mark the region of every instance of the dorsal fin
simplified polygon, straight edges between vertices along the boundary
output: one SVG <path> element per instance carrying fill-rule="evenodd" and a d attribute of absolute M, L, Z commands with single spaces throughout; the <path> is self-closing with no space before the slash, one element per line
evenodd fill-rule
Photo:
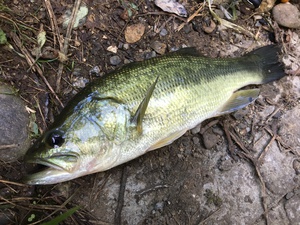
<path fill-rule="evenodd" d="M 144 117 L 149 101 L 152 95 L 159 77 L 158 75 L 155 81 L 149 88 L 143 100 L 138 107 L 138 108 L 135 113 L 131 120 L 131 123 L 135 126 L 136 126 L 137 131 L 140 133 L 142 132 L 142 121 Z"/>

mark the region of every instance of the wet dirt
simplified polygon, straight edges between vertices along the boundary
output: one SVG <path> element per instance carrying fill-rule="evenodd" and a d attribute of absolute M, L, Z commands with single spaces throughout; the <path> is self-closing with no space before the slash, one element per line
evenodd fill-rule
<path fill-rule="evenodd" d="M 60 184 L 43 186 L 31 186 L 21 185 L 20 177 L 26 173 L 22 159 L 15 163 L 0 162 L 0 200 L 1 208 L 0 219 L 8 224 L 26 224 L 43 220 L 47 221 L 78 204 L 81 208 L 62 223 L 67 224 L 250 224 L 300 224 L 300 151 L 299 146 L 300 132 L 300 81 L 298 75 L 288 75 L 279 81 L 260 86 L 261 92 L 259 99 L 248 107 L 226 116 L 205 121 L 198 127 L 190 131 L 170 145 L 148 153 L 130 162 L 102 173 L 93 174 Z M 89 11 L 85 20 L 77 28 L 72 30 L 68 54 L 68 61 L 64 62 L 60 86 L 56 93 L 64 105 L 69 101 L 75 93 L 89 82 L 126 63 L 133 61 L 139 61 L 160 54 L 153 50 L 153 43 L 159 43 L 166 47 L 166 52 L 184 47 L 194 46 L 204 55 L 212 57 L 234 57 L 263 45 L 267 45 L 277 41 L 289 56 L 292 69 L 300 60 L 293 51 L 300 47 L 298 42 L 290 42 L 300 36 L 300 30 L 289 30 L 276 26 L 268 14 L 264 15 L 257 13 L 264 20 L 270 19 L 274 29 L 267 25 L 263 27 L 253 15 L 241 14 L 234 23 L 243 27 L 255 34 L 259 41 L 218 24 L 216 30 L 208 34 L 203 31 L 202 26 L 206 26 L 207 20 L 212 18 L 206 5 L 191 22 L 185 24 L 180 31 L 175 31 L 186 19 L 175 15 L 163 12 L 154 5 L 153 1 L 83 1 Z M 30 51 L 36 47 L 36 39 L 41 24 L 43 24 L 47 39 L 45 45 L 59 50 L 59 42 L 52 30 L 46 4 L 39 0 L 25 2 L 15 0 L 0 2 L 11 10 L 0 11 L 0 27 L 6 34 L 15 51 L 9 51 L 3 45 L 0 49 L 0 79 L 14 86 L 31 111 L 33 123 L 37 124 L 40 134 L 51 124 L 62 108 L 37 71 L 33 71 L 26 60 L 17 53 L 24 54 L 16 40 L 15 33 L 22 41 L 22 46 Z M 51 86 L 56 89 L 60 63 L 58 60 L 38 60 L 38 65 Z M 72 11 L 73 1 L 50 1 L 62 36 L 67 34 L 60 21 L 66 10 Z M 145 25 L 145 32 L 140 40 L 132 44 L 126 43 L 124 33 L 126 26 L 139 23 Z M 200 1 L 182 1 L 190 16 L 204 4 Z M 120 63 L 112 63 L 112 56 L 118 56 Z M 116 54 L 108 49 L 117 49 Z M 33 131 L 32 136 L 37 137 Z"/>

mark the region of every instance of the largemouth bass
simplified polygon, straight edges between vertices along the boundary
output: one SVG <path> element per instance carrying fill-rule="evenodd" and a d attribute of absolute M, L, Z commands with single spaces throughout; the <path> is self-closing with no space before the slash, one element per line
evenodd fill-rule
<path fill-rule="evenodd" d="M 49 130 L 43 134 L 28 151 L 25 158 L 28 162 L 40 164 L 47 167 L 43 170 L 30 175 L 25 179 L 28 184 L 52 184 L 62 182 L 93 173 L 107 170 L 138 157 L 149 151 L 168 145 L 181 136 L 188 130 L 194 127 L 206 119 L 232 112 L 246 106 L 255 100 L 259 94 L 259 89 L 239 90 L 241 88 L 250 84 L 263 84 L 280 78 L 285 75 L 283 69 L 278 60 L 278 48 L 274 46 L 266 46 L 238 58 L 214 59 L 201 56 L 192 48 L 183 49 L 166 55 L 141 62 L 135 62 L 124 66 L 91 83 L 74 97 L 64 109 Z"/>

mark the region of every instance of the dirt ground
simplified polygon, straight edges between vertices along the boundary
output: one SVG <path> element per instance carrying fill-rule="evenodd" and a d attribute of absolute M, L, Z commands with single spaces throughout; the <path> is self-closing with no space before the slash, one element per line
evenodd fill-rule
<path fill-rule="evenodd" d="M 152 152 L 125 164 L 105 172 L 90 175 L 56 185 L 36 186 L 23 185 L 20 181 L 28 167 L 22 160 L 13 163 L 0 161 L 0 224 L 37 224 L 48 221 L 75 206 L 80 206 L 79 210 L 60 224 L 219 224 L 300 224 L 300 80 L 294 67 L 299 65 L 300 59 L 296 52 L 299 47 L 300 30 L 291 30 L 280 27 L 274 22 L 270 13 L 259 13 L 252 10 L 247 14 L 241 13 L 233 23 L 239 25 L 254 34 L 254 37 L 217 24 L 216 30 L 204 33 L 203 28 L 209 26 L 212 17 L 203 1 L 182 1 L 190 17 L 200 8 L 199 13 L 190 22 L 186 22 L 186 18 L 164 12 L 154 5 L 154 1 L 98 0 L 82 1 L 81 5 L 86 5 L 88 13 L 78 26 L 69 32 L 62 24 L 66 10 L 70 16 L 75 2 L 68 0 L 61 1 L 37 0 L 26 1 L 16 0 L 12 1 L 2 0 L 0 4 L 0 28 L 5 32 L 9 42 L 14 50 L 9 49 L 7 45 L 0 48 L 0 79 L 16 88 L 30 110 L 31 123 L 38 126 L 38 130 L 30 130 L 33 139 L 43 132 L 59 113 L 64 105 L 87 83 L 124 64 L 133 61 L 139 61 L 166 52 L 193 45 L 204 55 L 212 57 L 234 57 L 261 46 L 276 43 L 282 47 L 289 65 L 287 76 L 278 81 L 261 86 L 261 94 L 258 100 L 246 108 L 232 114 L 207 120 L 170 145 Z M 127 43 L 124 34 L 126 27 L 134 24 L 142 24 L 145 28 L 144 35 L 135 43 Z M 38 46 L 37 39 L 41 26 L 46 33 L 46 41 L 43 49 L 49 46 L 48 58 L 42 57 L 37 60 L 33 50 Z M 58 52 L 64 53 L 64 43 L 67 39 L 68 43 L 67 53 L 58 56 Z M 218 10 L 218 4 L 227 5 L 225 1 L 216 1 L 214 10 Z M 24 58 L 20 54 L 31 56 L 32 66 L 29 58 Z M 49 14 L 49 3 L 53 10 L 53 14 Z M 299 2 L 291 2 L 299 7 Z M 153 44 L 158 43 L 159 49 Z"/>

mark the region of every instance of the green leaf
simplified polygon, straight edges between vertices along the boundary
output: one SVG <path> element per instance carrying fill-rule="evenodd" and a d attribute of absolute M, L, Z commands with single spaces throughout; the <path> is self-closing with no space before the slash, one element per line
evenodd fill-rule
<path fill-rule="evenodd" d="M 69 217 L 74 213 L 81 207 L 77 206 L 75 207 L 74 207 L 70 209 L 64 213 L 56 217 L 50 221 L 45 223 L 40 224 L 42 225 L 57 225 L 68 218 Z"/>
<path fill-rule="evenodd" d="M 133 3 L 129 3 L 131 8 L 135 10 L 138 10 L 138 7 Z"/>
<path fill-rule="evenodd" d="M 7 42 L 6 34 L 4 32 L 0 27 L 0 44 L 6 44 Z"/>

